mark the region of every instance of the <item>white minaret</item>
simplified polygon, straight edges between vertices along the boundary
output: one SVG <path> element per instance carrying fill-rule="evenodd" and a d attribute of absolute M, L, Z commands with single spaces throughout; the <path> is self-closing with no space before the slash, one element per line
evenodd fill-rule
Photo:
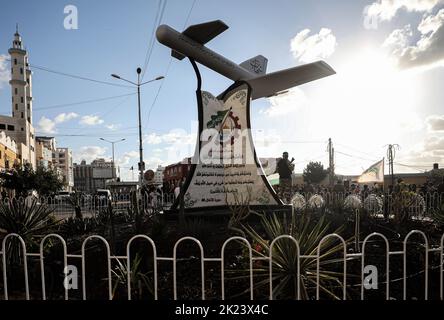
<path fill-rule="evenodd" d="M 32 74 L 28 62 L 28 56 L 27 52 L 23 47 L 22 39 L 18 31 L 18 25 L 14 37 L 13 44 L 9 51 L 11 59 L 11 78 L 10 82 L 12 93 L 12 117 L 16 124 L 13 136 L 17 143 L 23 160 L 27 162 L 31 162 L 35 168 L 35 142 L 34 129 L 32 125 Z M 21 143 L 25 147 L 19 147 Z"/>

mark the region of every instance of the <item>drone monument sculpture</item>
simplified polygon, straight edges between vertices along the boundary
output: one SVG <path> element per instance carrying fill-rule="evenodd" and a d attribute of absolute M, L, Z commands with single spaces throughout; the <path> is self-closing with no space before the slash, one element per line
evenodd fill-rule
<path fill-rule="evenodd" d="M 193 66 L 197 79 L 197 94 L 199 125 L 199 136 L 191 170 L 181 190 L 181 196 L 183 197 L 185 210 L 224 208 L 233 204 L 247 204 L 251 206 L 283 206 L 282 202 L 268 182 L 256 155 L 251 134 L 250 121 L 250 100 L 277 95 L 292 87 L 335 74 L 334 70 L 326 62 L 320 61 L 266 74 L 267 59 L 260 55 L 246 61 L 238 65 L 206 47 L 205 44 L 226 30 L 228 26 L 219 20 L 191 26 L 181 33 L 166 25 L 159 26 L 155 34 L 159 42 L 172 49 L 172 56 L 180 60 L 188 58 Z M 196 61 L 235 82 L 218 97 L 201 90 L 202 81 Z M 176 211 L 180 202 L 176 200 L 171 209 Z"/>

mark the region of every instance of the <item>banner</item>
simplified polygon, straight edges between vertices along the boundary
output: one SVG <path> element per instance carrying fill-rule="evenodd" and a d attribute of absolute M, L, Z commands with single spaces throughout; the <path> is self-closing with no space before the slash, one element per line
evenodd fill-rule
<path fill-rule="evenodd" d="M 380 161 L 379 161 L 371 166 L 361 174 L 361 175 L 358 179 L 358 183 L 371 183 L 369 182 L 383 183 L 384 181 L 384 158 Z"/>

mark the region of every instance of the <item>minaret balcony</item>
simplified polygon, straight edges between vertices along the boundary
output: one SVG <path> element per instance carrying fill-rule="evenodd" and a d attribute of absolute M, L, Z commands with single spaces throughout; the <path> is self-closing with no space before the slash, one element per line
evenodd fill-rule
<path fill-rule="evenodd" d="M 25 55 L 27 54 L 26 50 L 18 48 L 10 48 L 8 51 L 9 54 L 11 54 L 15 53 Z"/>
<path fill-rule="evenodd" d="M 27 84 L 28 83 L 24 80 L 18 79 L 11 79 L 9 82 L 10 85 L 17 85 L 26 86 Z"/>

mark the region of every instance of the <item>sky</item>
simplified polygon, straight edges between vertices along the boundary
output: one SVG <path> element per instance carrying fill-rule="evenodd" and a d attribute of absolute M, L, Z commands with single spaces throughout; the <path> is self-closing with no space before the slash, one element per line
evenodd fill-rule
<path fill-rule="evenodd" d="M 386 156 L 387 144 L 399 144 L 395 159 L 395 172 L 418 172 L 430 169 L 435 161 L 444 166 L 444 89 L 444 0 L 373 0 L 303 1 L 277 0 L 273 1 L 157 0 L 98 0 L 92 1 L 80 0 L 10 1 L 0 0 L 0 114 L 11 114 L 8 53 L 17 22 L 33 71 L 33 122 L 38 135 L 56 136 L 58 146 L 72 148 L 74 161 L 91 161 L 98 157 L 111 158 L 111 144 L 99 139 L 126 140 L 115 144 L 115 156 L 123 180 L 132 180 L 131 166 L 137 169 L 138 155 L 137 100 L 135 88 L 110 76 L 112 72 L 133 81 L 137 79 L 136 68 L 144 69 L 144 81 L 163 75 L 165 79 L 149 83 L 142 87 L 142 118 L 144 158 L 147 169 L 176 162 L 194 153 L 197 130 L 196 80 L 191 66 L 187 60 L 180 61 L 170 58 L 170 50 L 152 38 L 157 23 L 167 24 L 180 31 L 191 25 L 219 19 L 228 25 L 229 29 L 208 43 L 208 47 L 238 63 L 260 54 L 268 58 L 268 73 L 323 59 L 337 71 L 336 75 L 294 88 L 284 95 L 252 101 L 251 121 L 256 149 L 259 157 L 277 157 L 287 150 L 295 159 L 295 171 L 300 173 L 309 161 L 320 161 L 328 167 L 327 141 L 330 137 L 334 143 L 336 172 L 340 174 L 358 174 L 375 162 Z M 203 89 L 218 94 L 231 84 L 231 80 L 201 66 Z M 71 4 L 77 9 L 77 29 L 66 29 L 64 23 L 68 15 L 64 10 Z"/>

